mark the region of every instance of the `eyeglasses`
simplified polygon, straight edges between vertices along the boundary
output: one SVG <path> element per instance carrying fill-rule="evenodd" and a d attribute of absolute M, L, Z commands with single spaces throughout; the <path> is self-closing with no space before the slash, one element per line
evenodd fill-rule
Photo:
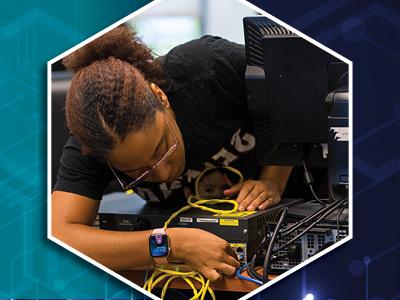
<path fill-rule="evenodd" d="M 106 161 L 111 170 L 118 181 L 124 190 L 128 190 L 145 180 L 153 171 L 156 168 L 161 164 L 177 149 L 178 145 L 178 140 L 175 134 L 167 120 L 164 114 L 163 115 L 164 120 L 171 132 L 174 139 L 174 143 L 164 155 L 150 168 L 149 168 L 140 175 L 138 177 L 134 178 L 112 167 L 110 163 Z"/>

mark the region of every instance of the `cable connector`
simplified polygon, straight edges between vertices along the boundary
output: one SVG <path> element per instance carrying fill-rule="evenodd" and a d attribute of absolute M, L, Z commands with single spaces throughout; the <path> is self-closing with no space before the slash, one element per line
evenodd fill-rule
<path fill-rule="evenodd" d="M 311 172 L 310 172 L 307 170 L 305 170 L 303 176 L 304 174 L 304 180 L 306 185 L 312 185 L 314 183 L 313 178 Z"/>

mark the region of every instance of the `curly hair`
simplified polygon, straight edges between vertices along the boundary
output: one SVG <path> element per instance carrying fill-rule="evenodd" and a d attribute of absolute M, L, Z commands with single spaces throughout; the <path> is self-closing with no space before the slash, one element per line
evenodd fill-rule
<path fill-rule="evenodd" d="M 127 135 L 134 130 L 139 130 L 154 122 L 156 112 L 164 109 L 163 105 L 154 95 L 149 87 L 148 82 L 153 82 L 162 88 L 167 82 L 161 64 L 152 55 L 151 50 L 140 41 L 133 29 L 125 25 L 121 25 L 65 57 L 62 62 L 66 68 L 74 73 L 67 95 L 65 108 L 67 125 L 70 131 L 82 144 L 82 153 L 96 156 L 105 157 L 113 150 L 114 146 L 124 140 Z"/>

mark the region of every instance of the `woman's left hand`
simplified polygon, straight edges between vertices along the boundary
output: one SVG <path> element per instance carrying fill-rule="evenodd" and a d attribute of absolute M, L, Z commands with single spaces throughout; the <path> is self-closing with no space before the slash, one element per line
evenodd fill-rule
<path fill-rule="evenodd" d="M 239 211 L 243 211 L 247 210 L 249 211 L 258 209 L 263 210 L 276 204 L 280 202 L 281 198 L 281 194 L 276 183 L 268 179 L 261 179 L 257 180 L 246 180 L 235 185 L 224 191 L 225 196 L 231 196 L 238 195 L 236 200 L 239 204 Z"/>

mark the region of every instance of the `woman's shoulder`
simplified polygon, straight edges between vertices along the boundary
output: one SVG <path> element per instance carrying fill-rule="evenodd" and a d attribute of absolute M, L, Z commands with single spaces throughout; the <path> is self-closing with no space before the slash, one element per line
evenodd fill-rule
<path fill-rule="evenodd" d="M 206 78 L 214 75 L 221 70 L 225 70 L 232 65 L 243 64 L 245 55 L 244 46 L 227 40 L 217 36 L 206 35 L 200 38 L 195 39 L 175 47 L 165 55 L 162 60 L 164 68 L 170 79 L 176 83 L 182 83 L 200 78 Z"/>
<path fill-rule="evenodd" d="M 184 58 L 187 59 L 192 59 L 192 63 L 204 62 L 204 59 L 207 59 L 211 62 L 217 60 L 221 56 L 223 57 L 227 55 L 233 50 L 239 51 L 244 53 L 244 46 L 227 40 L 218 36 L 206 35 L 196 39 L 192 40 L 180 45 L 175 47 L 167 53 L 166 57 L 166 61 L 171 61 L 174 59 Z"/>
<path fill-rule="evenodd" d="M 216 36 L 209 35 L 205 35 L 201 37 L 196 39 L 194 39 L 179 45 L 171 49 L 167 55 L 173 55 L 185 53 L 200 53 L 198 52 L 204 53 L 204 50 L 210 50 L 210 46 L 216 41 L 223 41 L 224 39 L 220 37 Z"/>
<path fill-rule="evenodd" d="M 182 78 L 187 78 L 191 76 L 199 76 L 212 70 L 214 62 L 214 58 L 209 47 L 212 38 L 208 36 L 204 36 L 204 37 L 190 41 L 175 47 L 166 54 L 164 58 L 164 69 L 166 70 L 170 77 L 177 78 L 184 77 Z"/>

